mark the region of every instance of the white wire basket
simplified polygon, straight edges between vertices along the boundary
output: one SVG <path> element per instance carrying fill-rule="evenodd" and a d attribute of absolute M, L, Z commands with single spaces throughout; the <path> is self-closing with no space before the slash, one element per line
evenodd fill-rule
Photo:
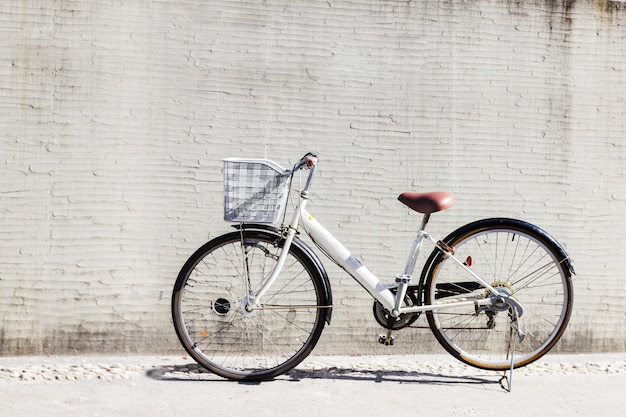
<path fill-rule="evenodd" d="M 228 222 L 273 224 L 278 222 L 280 216 L 284 210 L 288 195 L 289 171 L 272 161 L 265 159 L 245 159 L 229 158 L 223 160 L 224 166 L 224 220 Z"/>

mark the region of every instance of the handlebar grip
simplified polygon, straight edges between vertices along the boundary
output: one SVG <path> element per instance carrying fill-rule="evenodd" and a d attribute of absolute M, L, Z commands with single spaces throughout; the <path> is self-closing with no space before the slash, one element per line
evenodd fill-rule
<path fill-rule="evenodd" d="M 319 161 L 318 155 L 310 152 L 309 152 L 300 159 L 291 172 L 295 172 L 305 167 L 309 169 L 315 167 Z"/>
<path fill-rule="evenodd" d="M 304 159 L 304 161 L 305 165 L 309 168 L 316 166 L 319 161 L 319 158 L 315 155 L 307 155 Z"/>

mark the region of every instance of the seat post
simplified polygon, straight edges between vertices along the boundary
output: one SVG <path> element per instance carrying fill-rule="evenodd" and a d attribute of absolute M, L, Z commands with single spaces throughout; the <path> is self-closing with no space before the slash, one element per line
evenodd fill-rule
<path fill-rule="evenodd" d="M 430 217 L 429 213 L 424 214 L 421 224 L 418 230 L 417 235 L 414 241 L 408 257 L 404 272 L 404 275 L 410 277 L 412 274 L 415 267 L 416 262 L 421 249 L 423 236 L 422 233 L 425 229 Z"/>
<path fill-rule="evenodd" d="M 421 224 L 419 228 L 420 231 L 424 231 L 429 221 L 430 215 L 430 213 L 426 213 L 428 214 L 424 214 Z"/>

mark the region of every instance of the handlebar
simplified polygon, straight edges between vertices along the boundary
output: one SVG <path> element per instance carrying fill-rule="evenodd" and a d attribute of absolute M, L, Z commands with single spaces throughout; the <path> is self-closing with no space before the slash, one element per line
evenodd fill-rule
<path fill-rule="evenodd" d="M 287 173 L 292 176 L 299 170 L 304 168 L 310 170 L 306 183 L 304 187 L 301 191 L 301 196 L 308 195 L 308 191 L 312 181 L 315 172 L 316 166 L 319 161 L 319 159 L 316 153 L 309 152 L 303 156 L 294 167 L 292 171 L 287 170 Z"/>
<path fill-rule="evenodd" d="M 303 168 L 310 169 L 315 167 L 319 161 L 317 154 L 310 152 L 309 152 L 303 156 L 293 168 L 293 172 L 295 172 Z"/>

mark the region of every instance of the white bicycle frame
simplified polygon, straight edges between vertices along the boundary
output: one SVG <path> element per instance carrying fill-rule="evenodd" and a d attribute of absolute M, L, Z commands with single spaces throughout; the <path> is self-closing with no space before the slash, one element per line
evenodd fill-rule
<path fill-rule="evenodd" d="M 452 250 L 433 238 L 430 234 L 424 231 L 429 215 L 425 215 L 409 254 L 404 273 L 397 276 L 396 283 L 384 284 L 305 209 L 309 198 L 309 188 L 316 168 L 314 163 L 309 166 L 310 172 L 304 188 L 300 193 L 300 198 L 287 229 L 284 246 L 274 269 L 263 286 L 253 298 L 255 306 L 250 309 L 262 308 L 262 298 L 281 272 L 291 245 L 300 225 L 315 243 L 331 257 L 334 262 L 341 267 L 367 290 L 383 307 L 389 311 L 392 317 L 397 317 L 402 314 L 430 311 L 469 305 L 477 307 L 498 305 L 500 306 L 509 305 L 516 316 L 515 321 L 524 313 L 521 305 L 515 298 L 508 294 L 500 292 L 466 266 L 464 262 L 455 257 Z M 413 306 L 402 306 L 424 238 L 429 240 L 450 259 L 456 263 L 489 291 L 490 296 L 457 298 L 453 300 L 429 305 Z M 391 290 L 397 288 L 395 293 Z"/>

